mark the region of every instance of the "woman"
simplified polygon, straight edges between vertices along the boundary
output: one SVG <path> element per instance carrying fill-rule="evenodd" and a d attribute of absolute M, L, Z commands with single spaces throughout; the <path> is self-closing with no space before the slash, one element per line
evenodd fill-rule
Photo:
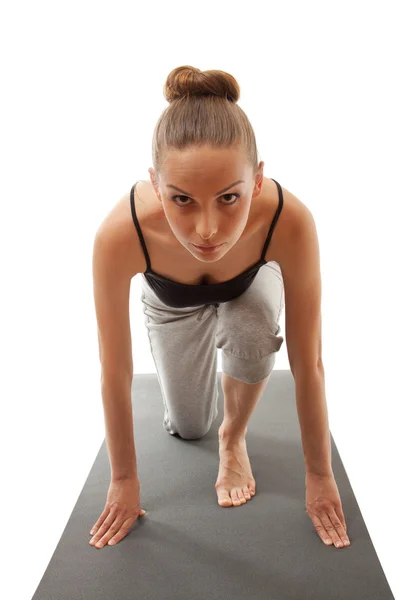
<path fill-rule="evenodd" d="M 204 436 L 217 416 L 217 347 L 222 350 L 222 386 L 224 394 L 224 418 L 219 430 L 220 468 L 215 486 L 219 505 L 226 507 L 243 505 L 255 495 L 256 487 L 246 447 L 247 424 L 266 386 L 283 340 L 278 321 L 286 301 L 286 332 L 289 361 L 296 383 L 296 395 L 306 466 L 306 510 L 324 543 L 348 541 L 340 498 L 331 467 L 330 446 L 321 352 L 321 290 L 318 243 L 314 219 L 304 204 L 274 180 L 263 176 L 264 162 L 259 162 L 254 132 L 248 118 L 237 104 L 240 89 L 234 77 L 222 71 L 202 71 L 185 65 L 170 72 L 164 90 L 169 105 L 158 120 L 153 137 L 153 167 L 149 169 L 150 181 L 137 182 L 103 221 L 96 236 L 93 257 L 94 290 L 102 371 L 102 391 L 112 478 L 105 508 L 94 527 L 92 544 L 118 543 L 128 532 L 136 519 L 145 513 L 140 507 L 140 486 L 137 474 L 130 392 L 133 372 L 129 318 L 129 293 L 132 276 L 142 273 L 142 299 L 151 348 L 164 401 L 164 427 L 169 434 L 192 440 Z"/>

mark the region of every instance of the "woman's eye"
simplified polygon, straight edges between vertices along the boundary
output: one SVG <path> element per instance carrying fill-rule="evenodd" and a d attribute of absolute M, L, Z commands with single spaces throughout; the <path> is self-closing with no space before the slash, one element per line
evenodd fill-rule
<path fill-rule="evenodd" d="M 235 196 L 234 201 L 226 202 L 224 203 L 230 205 L 235 204 L 237 200 L 240 196 L 239 194 L 229 193 L 231 194 L 226 194 L 221 197 L 224 198 L 228 198 L 233 196 L 234 198 Z M 177 195 L 172 198 L 175 203 L 176 199 L 180 199 L 184 198 L 190 200 L 190 198 L 186 196 L 178 195 Z M 183 202 L 183 205 L 187 205 L 189 203 L 187 202 Z M 182 200 L 178 201 L 182 203 Z"/>

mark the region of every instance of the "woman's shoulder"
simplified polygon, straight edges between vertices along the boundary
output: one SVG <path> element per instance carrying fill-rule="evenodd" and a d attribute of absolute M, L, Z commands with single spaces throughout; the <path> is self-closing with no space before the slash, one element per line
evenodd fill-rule
<path fill-rule="evenodd" d="M 131 203 L 132 188 L 123 194 L 110 210 L 102 222 L 96 234 L 100 233 L 107 238 L 110 248 L 119 264 L 124 264 L 128 270 L 132 273 L 132 277 L 146 268 L 143 254 L 138 233 L 135 227 L 133 219 Z M 143 231 L 151 215 L 148 204 L 143 204 L 143 193 L 140 194 L 140 201 L 137 192 L 139 185 L 135 185 L 135 211 L 141 227 Z"/>

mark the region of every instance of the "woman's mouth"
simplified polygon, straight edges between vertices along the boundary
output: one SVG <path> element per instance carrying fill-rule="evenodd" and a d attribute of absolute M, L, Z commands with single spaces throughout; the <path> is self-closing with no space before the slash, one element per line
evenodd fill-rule
<path fill-rule="evenodd" d="M 223 244 L 220 244 L 216 246 L 208 246 L 204 247 L 193 244 L 194 247 L 199 251 L 207 253 L 212 252 L 213 252 L 219 249 Z"/>

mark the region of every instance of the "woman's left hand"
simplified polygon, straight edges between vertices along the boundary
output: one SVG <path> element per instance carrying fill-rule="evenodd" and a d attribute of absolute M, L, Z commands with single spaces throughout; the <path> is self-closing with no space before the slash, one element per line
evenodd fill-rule
<path fill-rule="evenodd" d="M 347 528 L 337 485 L 333 474 L 324 476 L 306 472 L 306 511 L 315 527 L 318 534 L 322 541 L 328 545 L 334 543 L 336 547 L 342 547 L 351 544 L 347 535 Z M 337 546 L 337 542 L 342 545 Z"/>

